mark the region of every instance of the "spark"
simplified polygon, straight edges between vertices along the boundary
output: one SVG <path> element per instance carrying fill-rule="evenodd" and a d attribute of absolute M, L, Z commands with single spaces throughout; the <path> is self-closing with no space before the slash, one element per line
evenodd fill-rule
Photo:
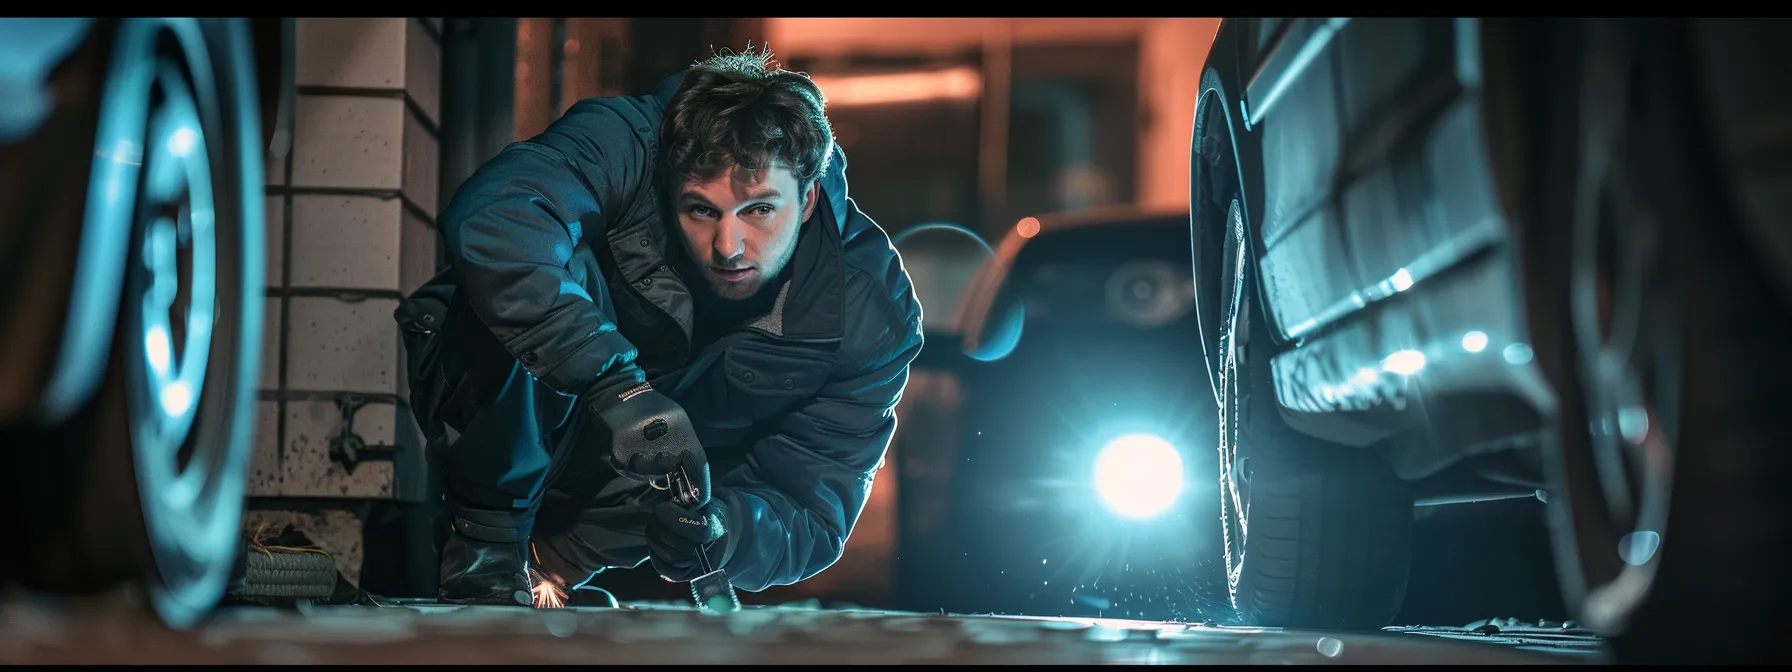
<path fill-rule="evenodd" d="M 565 607 L 567 595 L 561 587 L 557 578 L 531 565 L 527 571 L 532 583 L 531 591 L 535 608 L 550 609 Z M 537 550 L 531 542 L 530 547 L 530 553 L 539 564 L 539 555 Z"/>
<path fill-rule="evenodd" d="M 566 595 L 556 582 L 546 575 L 538 570 L 531 568 L 530 573 L 533 585 L 531 589 L 535 608 L 552 609 L 565 607 Z"/>

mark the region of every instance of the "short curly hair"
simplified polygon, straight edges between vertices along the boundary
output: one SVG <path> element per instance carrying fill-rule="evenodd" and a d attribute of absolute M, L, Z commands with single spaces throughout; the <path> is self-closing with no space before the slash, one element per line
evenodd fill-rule
<path fill-rule="evenodd" d="M 807 74 L 784 70 L 767 49 L 754 50 L 751 45 L 739 53 L 725 48 L 685 71 L 660 126 L 660 145 L 667 176 L 702 182 L 713 180 L 734 164 L 754 171 L 771 162 L 779 162 L 791 170 L 806 195 L 808 187 L 826 170 L 835 138 L 825 113 L 826 97 Z"/>

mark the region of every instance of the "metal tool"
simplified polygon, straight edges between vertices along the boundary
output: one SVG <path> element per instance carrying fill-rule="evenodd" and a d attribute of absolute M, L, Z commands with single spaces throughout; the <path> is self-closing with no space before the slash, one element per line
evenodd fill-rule
<path fill-rule="evenodd" d="M 718 614 L 732 613 L 742 608 L 738 597 L 724 570 L 716 568 L 710 562 L 707 543 L 699 547 L 696 559 L 703 574 L 690 582 L 693 598 L 700 610 Z M 682 466 L 668 477 L 669 493 L 675 502 L 687 508 L 694 507 L 702 494 Z"/>

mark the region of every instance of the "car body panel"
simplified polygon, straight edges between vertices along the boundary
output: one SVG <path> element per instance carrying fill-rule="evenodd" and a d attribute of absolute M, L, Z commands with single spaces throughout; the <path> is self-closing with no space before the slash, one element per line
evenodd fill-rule
<path fill-rule="evenodd" d="M 1499 208 L 1488 161 L 1479 98 L 1478 22 L 1472 19 L 1301 19 L 1223 21 L 1209 65 L 1223 73 L 1252 72 L 1238 115 L 1250 125 L 1234 124 L 1241 166 L 1260 165 L 1261 187 L 1255 187 L 1248 166 L 1244 173 L 1247 210 L 1256 229 L 1260 299 L 1273 330 L 1272 370 L 1279 401 L 1290 427 L 1341 443 L 1370 446 L 1426 420 L 1423 398 L 1459 394 L 1513 395 L 1540 409 L 1554 403 L 1527 350 L 1510 229 Z M 1266 50 L 1220 49 L 1249 35 Z"/>

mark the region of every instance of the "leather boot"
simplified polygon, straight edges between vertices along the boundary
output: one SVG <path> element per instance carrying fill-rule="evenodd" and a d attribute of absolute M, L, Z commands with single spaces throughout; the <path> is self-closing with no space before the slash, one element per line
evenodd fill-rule
<path fill-rule="evenodd" d="M 441 603 L 532 606 L 533 602 L 524 549 L 528 532 L 519 529 L 511 511 L 483 509 L 462 506 L 456 510 L 441 552 L 438 597 Z"/>

